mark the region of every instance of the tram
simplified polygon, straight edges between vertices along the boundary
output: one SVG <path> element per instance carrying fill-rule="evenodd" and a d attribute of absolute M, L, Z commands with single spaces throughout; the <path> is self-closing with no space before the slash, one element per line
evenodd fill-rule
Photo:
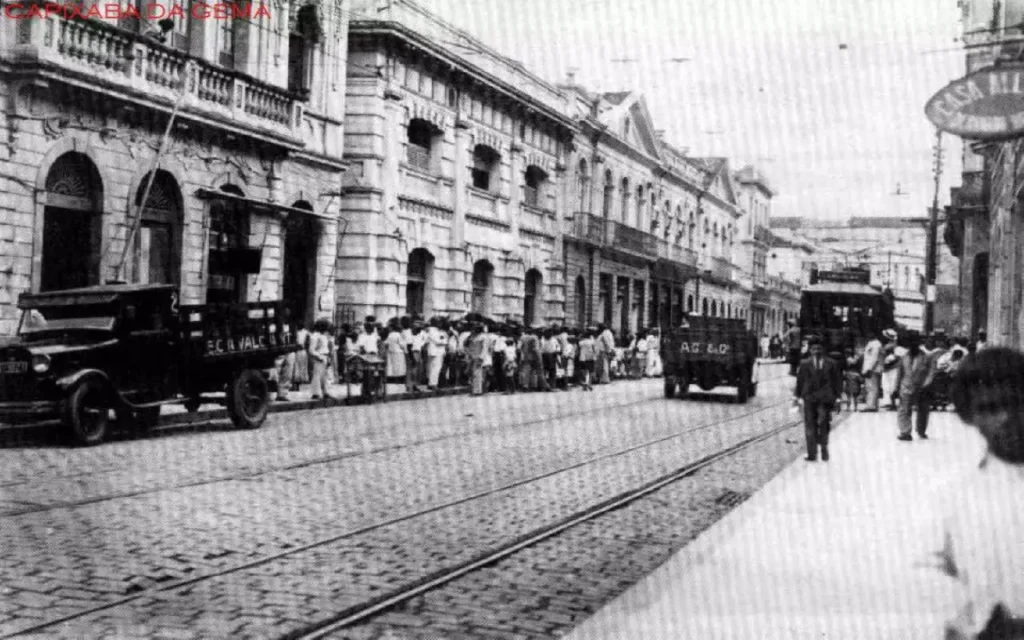
<path fill-rule="evenodd" d="M 870 273 L 865 270 L 852 268 L 832 271 L 811 271 L 810 284 L 802 290 L 799 327 L 803 336 L 815 335 L 820 337 L 827 353 L 842 355 L 848 347 L 859 351 L 873 334 L 896 326 L 894 320 L 894 299 L 892 293 L 870 284 Z"/>

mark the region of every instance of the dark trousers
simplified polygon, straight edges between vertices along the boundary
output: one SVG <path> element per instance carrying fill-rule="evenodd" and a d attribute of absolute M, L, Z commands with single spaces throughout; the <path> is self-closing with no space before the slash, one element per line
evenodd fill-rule
<path fill-rule="evenodd" d="M 789 375 L 793 376 L 797 376 L 797 370 L 799 366 L 800 362 L 800 357 L 801 353 L 799 349 L 792 349 L 788 351 L 789 362 L 790 368 Z"/>
<path fill-rule="evenodd" d="M 506 357 L 504 351 L 498 351 L 493 354 L 493 365 L 494 389 L 501 392 L 508 390 L 508 384 L 505 375 L 505 363 Z"/>
<path fill-rule="evenodd" d="M 901 396 L 898 407 L 897 419 L 900 435 L 910 435 L 912 428 L 912 413 L 916 412 L 916 432 L 920 435 L 926 434 L 931 406 L 931 397 L 927 392 L 921 391 L 908 397 Z"/>
<path fill-rule="evenodd" d="M 817 458 L 818 446 L 827 447 L 831 425 L 831 416 L 833 407 L 831 403 L 804 401 L 804 418 L 807 453 L 808 457 Z"/>

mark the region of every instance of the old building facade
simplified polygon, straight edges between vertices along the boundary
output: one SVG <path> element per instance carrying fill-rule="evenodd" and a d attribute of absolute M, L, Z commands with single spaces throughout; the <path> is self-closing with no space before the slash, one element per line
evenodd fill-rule
<path fill-rule="evenodd" d="M 765 331 L 770 318 L 776 313 L 776 306 L 772 306 L 772 295 L 769 288 L 767 264 L 772 237 L 770 231 L 771 203 L 774 193 L 767 180 L 753 166 L 746 166 L 736 173 L 734 180 L 739 194 L 740 206 L 746 213 L 743 222 L 740 226 L 740 239 L 737 259 L 743 270 L 751 275 L 752 282 L 750 327 L 759 334 Z"/>
<path fill-rule="evenodd" d="M 0 22 L 0 94 L 6 98 L 0 116 L 0 192 L 0 333 L 13 332 L 19 293 L 88 285 L 113 280 L 179 284 L 183 303 L 289 298 L 297 315 L 309 319 L 320 311 L 333 309 L 333 273 L 340 185 L 344 169 L 341 148 L 348 10 L 336 2 L 273 2 L 268 15 L 206 20 L 188 12 L 164 30 L 143 20 L 67 20 L 58 15 Z M 165 152 L 155 164 L 167 131 Z M 174 125 L 167 127 L 176 105 Z"/>
<path fill-rule="evenodd" d="M 566 178 L 565 152 L 576 130 L 561 92 L 410 1 L 356 3 L 372 12 L 372 21 L 357 17 L 351 22 L 345 152 L 352 165 L 343 206 L 348 224 L 341 237 L 342 267 L 337 294 L 350 319 L 370 313 L 384 319 L 410 314 L 457 316 L 470 311 L 497 318 L 515 318 L 530 324 L 562 320 L 565 314 L 559 212 L 563 210 L 570 186 Z"/>

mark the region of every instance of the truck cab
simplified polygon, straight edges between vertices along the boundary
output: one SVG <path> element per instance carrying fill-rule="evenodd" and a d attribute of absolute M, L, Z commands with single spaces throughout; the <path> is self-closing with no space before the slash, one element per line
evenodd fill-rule
<path fill-rule="evenodd" d="M 0 420 L 15 422 L 60 419 L 76 442 L 89 445 L 101 442 L 107 434 L 109 412 L 113 409 L 121 423 L 144 428 L 157 423 L 161 405 L 180 401 L 193 410 L 198 408 L 202 393 L 223 392 L 232 420 L 240 426 L 256 427 L 264 420 L 270 393 L 262 371 L 271 368 L 276 357 L 298 349 L 290 328 L 284 325 L 281 303 L 228 304 L 219 314 L 206 305 L 179 308 L 177 288 L 171 285 L 110 284 L 85 288 L 23 295 L 18 299 L 21 316 L 16 336 L 0 343 Z M 253 336 L 243 347 L 226 354 L 211 354 L 218 330 Z M 216 328 L 208 320 L 213 317 L 224 319 Z M 198 325 L 189 321 L 200 317 Z"/>

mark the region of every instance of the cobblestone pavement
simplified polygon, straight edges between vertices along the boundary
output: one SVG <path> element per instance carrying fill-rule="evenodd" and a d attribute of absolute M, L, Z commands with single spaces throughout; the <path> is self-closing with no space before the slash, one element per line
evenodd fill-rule
<path fill-rule="evenodd" d="M 405 521 L 379 526 L 395 517 L 520 482 L 561 467 L 698 424 L 749 414 L 778 401 L 783 382 L 762 384 L 762 396 L 749 405 L 661 400 L 660 380 L 620 382 L 588 394 L 577 392 L 477 398 L 456 397 L 278 415 L 268 428 L 255 432 L 217 431 L 123 441 L 92 449 L 29 448 L 0 450 L 1 532 L 6 548 L 0 563 L 0 633 L 11 633 L 128 597 L 137 599 L 50 630 L 52 637 L 99 637 L 108 632 L 124 637 L 275 637 L 477 554 L 486 548 L 664 472 L 780 417 L 778 408 L 621 457 L 609 459 Z M 281 553 L 294 555 L 174 589 L 166 588 Z M 352 535 L 299 553 L 295 549 L 347 533 Z"/>
<path fill-rule="evenodd" d="M 664 562 L 803 453 L 802 427 L 794 427 L 633 503 L 582 524 L 500 562 L 418 596 L 366 622 L 328 635 L 329 640 L 521 640 L 560 638 Z"/>

